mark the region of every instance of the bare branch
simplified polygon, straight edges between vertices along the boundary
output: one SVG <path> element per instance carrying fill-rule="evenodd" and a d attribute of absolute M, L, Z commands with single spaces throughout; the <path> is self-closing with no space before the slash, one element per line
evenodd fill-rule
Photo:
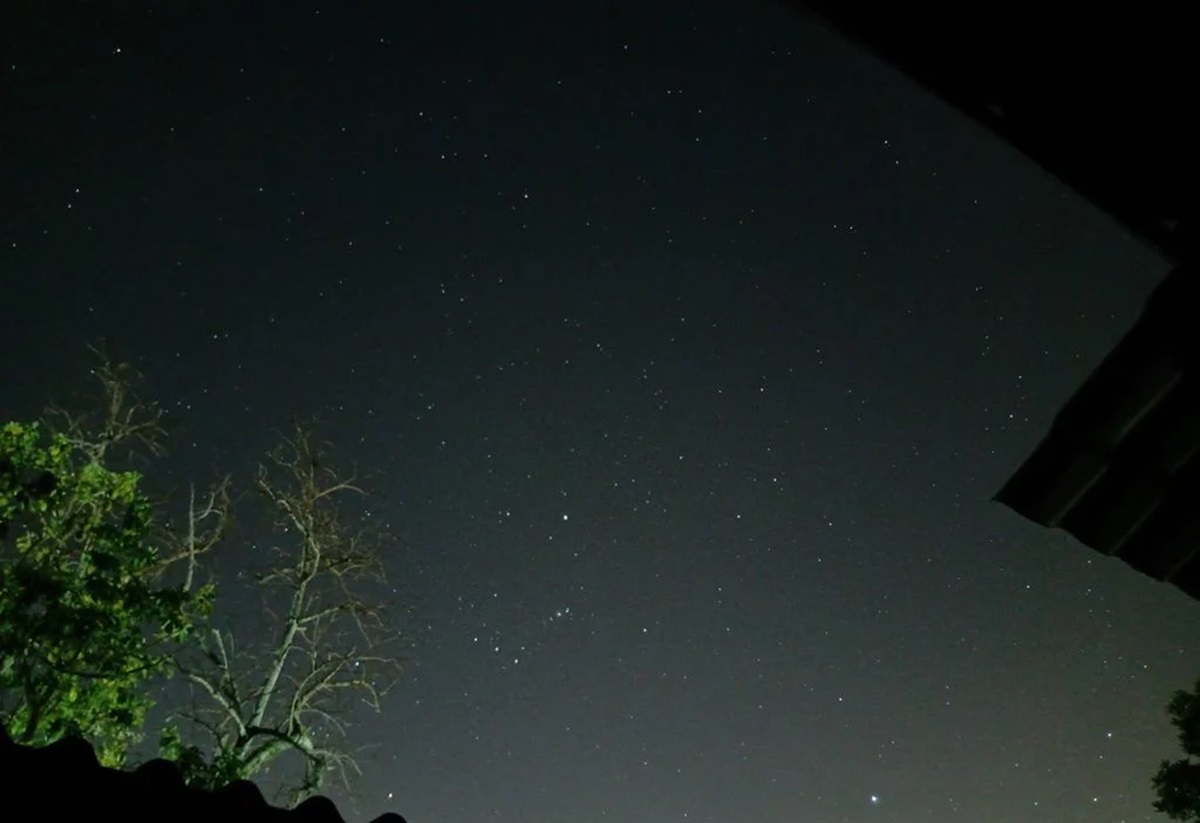
<path fill-rule="evenodd" d="M 144 450 L 155 456 L 161 456 L 165 452 L 162 443 L 165 432 L 162 424 L 163 410 L 156 404 L 139 400 L 134 387 L 141 377 L 130 363 L 116 363 L 98 346 L 89 346 L 100 362 L 92 373 L 101 385 L 103 411 L 97 423 L 91 414 L 74 414 L 59 406 L 52 405 L 47 410 L 47 418 L 61 420 L 61 430 L 68 440 L 95 461 L 103 459 L 111 448 L 119 446 L 133 453 Z"/>
<path fill-rule="evenodd" d="M 335 772 L 344 780 L 357 767 L 352 754 L 339 747 L 348 730 L 346 716 L 356 703 L 355 696 L 378 712 L 382 698 L 398 679 L 402 662 L 387 649 L 399 636 L 388 628 L 386 609 L 367 594 L 383 583 L 380 542 L 369 535 L 348 530 L 341 521 L 340 494 L 363 494 L 353 477 L 341 476 L 325 465 L 322 450 L 309 432 L 299 427 L 259 468 L 254 485 L 268 506 L 276 533 L 278 562 L 257 576 L 260 584 L 280 608 L 273 615 L 274 636 L 250 669 L 236 671 L 219 635 L 206 648 L 205 663 L 212 671 L 204 678 L 191 671 L 188 678 L 206 691 L 226 717 L 218 752 L 240 765 L 242 777 L 249 777 L 286 750 L 299 753 L 306 767 L 297 789 L 298 799 L 319 790 L 327 773 Z M 193 510 L 202 516 L 222 509 L 210 499 Z"/>
<path fill-rule="evenodd" d="M 190 591 L 194 585 L 200 557 L 215 548 L 225 539 L 231 517 L 232 502 L 230 494 L 231 477 L 226 476 L 209 489 L 199 501 L 194 484 L 189 487 L 189 499 L 183 535 L 168 537 L 169 552 L 149 572 L 159 577 L 181 562 L 186 562 L 183 585 L 184 591 Z"/>
<path fill-rule="evenodd" d="M 190 672 L 184 675 L 186 680 L 201 687 L 208 693 L 210 697 L 222 707 L 229 718 L 237 725 L 239 734 L 244 734 L 245 730 L 240 713 L 232 701 L 230 701 L 219 685 L 215 685 L 202 675 Z"/>

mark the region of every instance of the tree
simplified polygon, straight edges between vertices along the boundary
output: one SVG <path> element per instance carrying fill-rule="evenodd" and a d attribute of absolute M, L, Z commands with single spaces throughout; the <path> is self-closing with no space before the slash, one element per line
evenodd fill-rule
<path fill-rule="evenodd" d="M 189 782 L 212 787 L 261 775 L 280 759 L 301 763 L 301 774 L 285 785 L 297 801 L 320 790 L 328 775 L 358 769 L 343 740 L 356 700 L 378 711 L 380 700 L 397 678 L 401 661 L 387 648 L 401 638 L 387 626 L 380 556 L 383 534 L 346 528 L 341 502 L 361 489 L 326 465 L 326 454 L 308 429 L 298 427 L 259 467 L 253 486 L 270 514 L 270 526 L 280 548 L 256 577 L 272 615 L 266 642 L 236 646 L 230 623 L 245 625 L 260 609 L 226 611 L 219 625 L 213 615 L 220 564 L 207 565 L 210 553 L 227 545 L 233 507 L 228 476 L 202 494 L 192 486 L 176 526 L 163 515 L 174 508 L 170 498 L 152 499 L 144 490 L 142 474 L 126 468 L 145 456 L 161 456 L 162 413 L 135 397 L 133 371 L 98 352 L 101 364 L 94 372 L 104 390 L 95 414 L 74 415 L 54 408 L 38 423 L 11 422 L 0 428 L 0 719 L 16 741 L 38 745 L 75 733 L 90 740 L 105 765 L 121 765 L 140 735 L 152 701 L 150 687 L 166 675 L 179 674 L 192 691 L 192 705 L 176 707 L 159 735 L 162 754 L 179 759 Z M 242 556 L 234 568 L 253 566 Z"/>
<path fill-rule="evenodd" d="M 1163 761 L 1153 780 L 1153 785 L 1157 798 L 1153 807 L 1173 819 L 1195 823 L 1200 823 L 1200 763 L 1192 759 L 1200 757 L 1200 680 L 1191 692 L 1183 690 L 1177 691 L 1168 705 L 1168 712 L 1177 731 L 1180 744 L 1185 754 L 1184 758 L 1172 761 Z"/>
<path fill-rule="evenodd" d="M 180 656 L 176 662 L 185 679 L 195 687 L 196 703 L 174 715 L 176 724 L 166 729 L 161 738 L 162 753 L 182 763 L 188 782 L 213 788 L 237 779 L 253 779 L 283 755 L 298 755 L 303 774 L 290 782 L 291 803 L 320 791 L 331 771 L 346 779 L 358 764 L 343 744 L 354 697 L 377 712 L 381 698 L 396 681 L 401 661 L 388 650 L 399 638 L 388 626 L 386 606 L 370 594 L 382 590 L 381 535 L 348 530 L 340 510 L 340 497 L 362 493 L 350 478 L 327 466 L 325 453 L 308 429 L 298 426 L 258 469 L 254 487 L 269 509 L 273 536 L 280 540 L 274 557 L 256 577 L 272 614 L 269 641 L 243 655 L 236 654 L 234 632 L 213 627 L 203 634 L 198 654 Z M 205 743 L 188 743 L 198 731 Z"/>
<path fill-rule="evenodd" d="M 170 545 L 158 539 L 151 500 L 141 490 L 139 473 L 113 470 L 106 462 L 113 447 L 141 444 L 156 452 L 160 414 L 156 408 L 139 403 L 131 394 L 131 371 L 104 361 L 95 373 L 105 389 L 104 413 L 97 428 L 87 417 L 74 418 L 55 409 L 46 417 L 66 421 L 60 431 L 42 422 L 9 422 L 0 427 L 0 720 L 15 741 L 38 746 L 75 733 L 88 739 L 105 765 L 120 765 L 139 736 L 150 703 L 146 683 L 170 670 L 167 644 L 184 642 L 212 601 L 212 586 L 164 585 L 162 573 L 187 553 L 163 553 Z M 194 541 L 189 548 L 193 562 L 200 545 Z"/>

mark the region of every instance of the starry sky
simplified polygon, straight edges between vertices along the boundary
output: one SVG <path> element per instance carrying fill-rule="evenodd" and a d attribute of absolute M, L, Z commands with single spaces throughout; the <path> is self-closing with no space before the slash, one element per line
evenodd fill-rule
<path fill-rule="evenodd" d="M 785 4 L 715 2 L 149 3 L 127 2 L 6 6 L 0 111 L 0 413 L 34 416 L 48 398 L 70 400 L 93 361 L 84 344 L 104 338 L 138 365 L 176 423 L 166 468 L 179 478 L 249 470 L 292 415 L 317 415 L 345 464 L 357 464 L 371 493 L 362 515 L 396 534 L 388 575 L 409 604 L 413 661 L 379 717 L 358 717 L 352 743 L 369 746 L 353 793 L 332 793 L 351 820 L 397 810 L 414 823 L 485 821 L 843 823 L 1153 821 L 1149 776 L 1177 748 L 1163 706 L 1199 673 L 1200 604 L 989 501 L 1044 434 L 1054 413 L 1130 325 L 1168 265 L 1109 218 L 945 104 Z"/>

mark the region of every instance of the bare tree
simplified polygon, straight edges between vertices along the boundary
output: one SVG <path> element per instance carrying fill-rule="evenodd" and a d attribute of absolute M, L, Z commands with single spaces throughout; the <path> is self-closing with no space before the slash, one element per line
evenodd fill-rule
<path fill-rule="evenodd" d="M 72 412 L 56 404 L 50 404 L 44 415 L 69 442 L 94 463 L 102 463 L 115 449 L 123 452 L 123 459 L 164 456 L 166 431 L 164 410 L 156 403 L 144 400 L 137 391 L 142 376 L 131 363 L 114 361 L 103 344 L 88 346 L 98 362 L 91 372 L 101 386 L 100 395 L 92 410 L 82 413 Z M 170 523 L 156 523 L 154 538 L 160 557 L 147 571 L 156 581 L 183 565 L 183 578 L 180 583 L 185 591 L 197 589 L 196 576 L 199 558 L 222 543 L 230 523 L 233 501 L 230 494 L 231 478 L 226 474 L 198 496 L 194 483 L 189 488 L 189 498 L 181 529 Z M 156 501 L 158 510 L 165 509 L 173 494 Z"/>
<path fill-rule="evenodd" d="M 72 412 L 59 405 L 51 404 L 44 416 L 68 438 L 69 442 L 94 462 L 99 463 L 107 457 L 110 449 L 118 447 L 126 451 L 127 456 L 147 453 L 156 457 L 164 454 L 163 441 L 165 436 L 164 413 L 158 404 L 142 400 L 136 392 L 141 376 L 129 362 L 115 362 L 102 345 L 88 346 L 98 361 L 98 365 L 90 371 L 101 385 L 101 394 L 95 408 L 83 413 Z"/>
<path fill-rule="evenodd" d="M 399 677 L 401 660 L 393 651 L 400 636 L 389 627 L 387 606 L 371 595 L 382 593 L 381 534 L 349 530 L 344 524 L 339 503 L 345 495 L 363 493 L 352 476 L 343 476 L 324 464 L 324 453 L 310 431 L 299 425 L 259 468 L 254 485 L 271 510 L 273 535 L 280 541 L 268 568 L 256 575 L 271 609 L 270 642 L 237 655 L 233 633 L 213 628 L 205 636 L 197 660 L 180 659 L 179 668 L 198 694 L 194 706 L 175 715 L 207 734 L 209 746 L 184 746 L 177 730 L 164 736 L 164 749 L 179 759 L 192 781 L 212 785 L 253 778 L 283 754 L 299 755 L 304 774 L 292 784 L 291 803 L 320 791 L 330 772 L 348 782 L 349 772 L 359 770 L 353 753 L 346 749 L 345 736 L 355 704 L 364 704 L 378 713 L 381 699 Z"/>

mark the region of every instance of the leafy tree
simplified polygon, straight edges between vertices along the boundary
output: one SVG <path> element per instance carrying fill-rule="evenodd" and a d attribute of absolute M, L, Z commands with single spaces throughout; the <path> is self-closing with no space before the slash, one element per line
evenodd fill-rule
<path fill-rule="evenodd" d="M 158 735 L 162 754 L 177 759 L 190 783 L 214 788 L 238 779 L 261 777 L 281 760 L 300 764 L 300 774 L 277 779 L 295 802 L 321 790 L 330 773 L 346 778 L 358 765 L 343 740 L 356 706 L 364 703 L 375 711 L 400 672 L 400 660 L 389 649 L 400 637 L 389 629 L 382 593 L 381 534 L 348 529 L 340 506 L 345 496 L 361 493 L 354 480 L 327 467 L 325 449 L 301 426 L 260 464 L 253 486 L 269 513 L 275 551 L 256 577 L 270 616 L 268 628 L 235 653 L 234 635 L 221 626 L 246 623 L 264 610 L 239 608 L 216 623 L 213 569 L 203 569 L 206 554 L 225 544 L 233 507 L 228 477 L 202 494 L 191 488 L 182 519 L 172 525 L 162 516 L 170 502 L 153 500 L 144 490 L 142 475 L 124 467 L 140 457 L 161 455 L 161 412 L 135 398 L 132 371 L 101 356 L 96 375 L 104 389 L 96 414 L 75 416 L 54 408 L 38 423 L 9 422 L 0 429 L 0 720 L 15 740 L 37 746 L 74 733 L 89 739 L 105 765 L 122 765 L 139 738 L 152 701 L 150 687 L 166 674 L 178 674 L 191 687 L 191 705 L 177 705 Z M 253 567 L 260 554 L 239 558 L 236 569 Z"/>
<path fill-rule="evenodd" d="M 1158 798 L 1153 807 L 1173 819 L 1195 823 L 1200 823 L 1200 763 L 1192 758 L 1200 758 L 1200 680 L 1192 691 L 1178 690 L 1167 707 L 1172 723 L 1178 731 L 1178 739 L 1185 754 L 1184 758 L 1172 761 L 1163 761 L 1153 780 L 1153 787 Z"/>
<path fill-rule="evenodd" d="M 302 765 L 300 776 L 282 780 L 293 804 L 321 790 L 329 773 L 339 774 L 345 782 L 358 763 L 342 744 L 354 705 L 364 703 L 376 712 L 399 672 L 401 660 L 389 651 L 399 636 L 388 628 L 386 605 L 371 596 L 383 583 L 379 535 L 351 531 L 345 526 L 338 498 L 361 492 L 352 479 L 327 466 L 325 453 L 308 429 L 298 426 L 259 468 L 254 486 L 270 512 L 273 538 L 278 540 L 274 559 L 266 562 L 255 578 L 264 591 L 270 617 L 266 641 L 238 656 L 233 633 L 213 627 L 202 635 L 200 646 L 176 661 L 186 681 L 194 686 L 194 705 L 174 714 L 192 740 L 200 733 L 202 743 L 188 743 L 178 725 L 165 728 L 160 740 L 163 754 L 181 763 L 189 783 L 214 788 L 236 779 L 254 779 L 287 754 Z"/>
<path fill-rule="evenodd" d="M 90 740 L 105 765 L 120 765 L 139 736 L 151 700 L 145 690 L 148 681 L 169 671 L 168 644 L 184 642 L 212 600 L 212 586 L 163 585 L 162 572 L 186 553 L 166 554 L 162 550 L 181 546 L 157 539 L 150 497 L 140 491 L 141 476 L 137 472 L 113 470 L 107 463 L 112 447 L 140 442 L 156 449 L 159 412 L 132 399 L 129 370 L 104 362 L 96 374 L 106 390 L 101 425 L 91 428 L 89 419 L 54 413 L 67 423 L 59 432 L 42 422 L 9 422 L 0 426 L 0 720 L 15 741 L 38 746 L 75 733 Z"/>

